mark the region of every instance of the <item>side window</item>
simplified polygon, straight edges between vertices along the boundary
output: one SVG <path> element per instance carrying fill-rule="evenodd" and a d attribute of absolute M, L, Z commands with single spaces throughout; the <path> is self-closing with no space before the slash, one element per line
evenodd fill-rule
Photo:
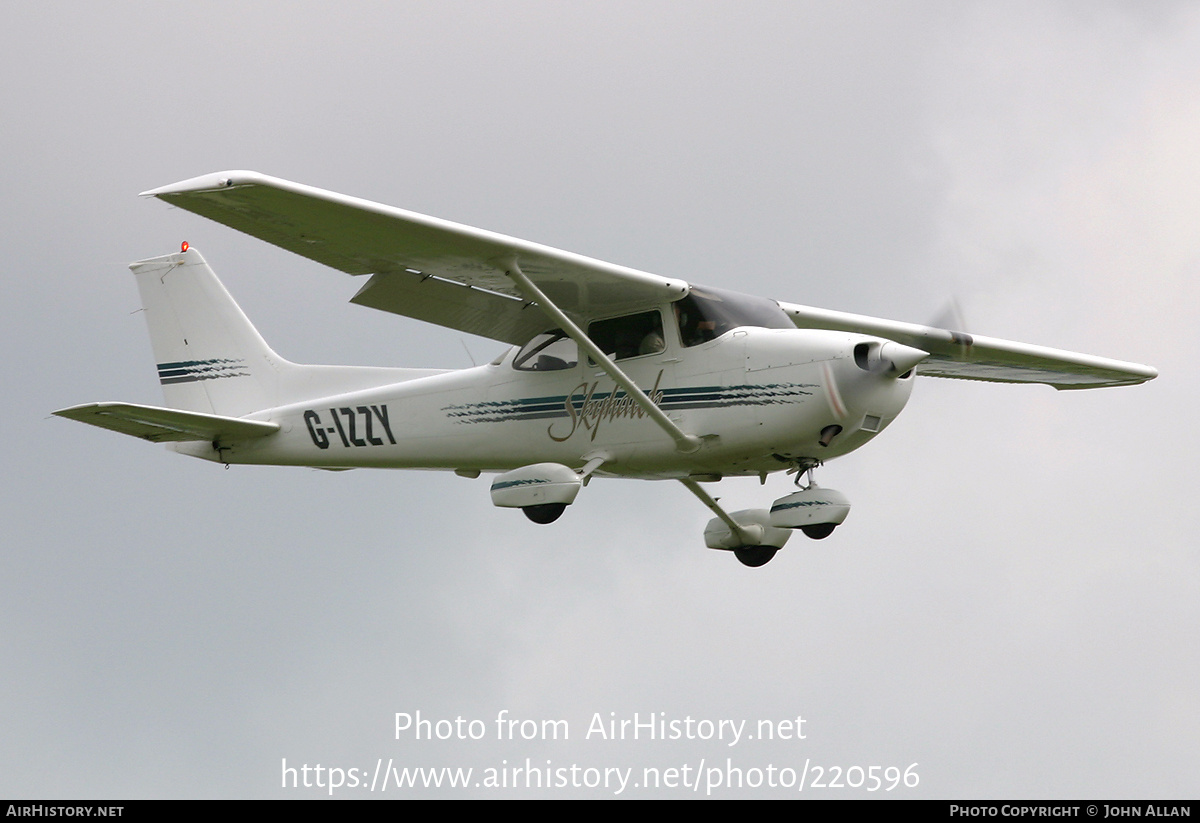
<path fill-rule="evenodd" d="M 574 368 L 578 362 L 578 345 L 561 330 L 553 330 L 539 334 L 522 347 L 513 360 L 513 369 L 525 371 L 553 371 Z"/>
<path fill-rule="evenodd" d="M 665 348 L 661 316 L 658 310 L 595 322 L 589 326 L 588 335 L 603 352 L 616 360 L 662 352 Z"/>

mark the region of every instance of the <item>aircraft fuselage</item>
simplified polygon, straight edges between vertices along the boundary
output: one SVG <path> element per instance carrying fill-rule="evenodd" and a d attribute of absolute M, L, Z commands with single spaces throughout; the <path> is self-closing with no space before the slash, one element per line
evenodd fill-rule
<path fill-rule="evenodd" d="M 822 461 L 851 452 L 869 441 L 898 415 L 911 393 L 912 377 L 869 368 L 862 353 L 887 341 L 854 334 L 827 331 L 741 327 L 699 345 L 684 347 L 679 339 L 666 340 L 661 351 L 620 360 L 620 367 L 681 429 L 704 439 L 699 451 L 683 455 L 609 375 L 585 356 L 568 368 L 540 371 L 516 369 L 517 348 L 486 366 L 434 374 L 374 388 L 264 410 L 247 417 L 279 424 L 280 430 L 270 437 L 231 443 L 182 443 L 174 446 L 179 452 L 222 462 L 341 468 L 364 467 L 505 471 L 531 463 L 551 462 L 578 467 L 597 456 L 605 458 L 600 474 L 646 478 L 754 474 L 785 469 L 800 461 Z"/>

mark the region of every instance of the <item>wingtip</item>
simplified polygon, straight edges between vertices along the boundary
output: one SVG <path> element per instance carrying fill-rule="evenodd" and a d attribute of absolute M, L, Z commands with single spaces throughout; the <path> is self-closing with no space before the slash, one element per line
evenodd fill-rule
<path fill-rule="evenodd" d="M 242 170 L 230 170 L 203 175 L 141 192 L 140 197 L 160 197 L 168 195 L 205 191 L 212 191 L 249 184 L 260 183 L 269 178 L 257 172 Z"/>

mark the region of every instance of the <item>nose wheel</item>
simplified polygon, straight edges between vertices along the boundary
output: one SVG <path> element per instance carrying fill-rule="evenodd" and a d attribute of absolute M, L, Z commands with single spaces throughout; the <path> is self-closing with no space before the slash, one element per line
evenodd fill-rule
<path fill-rule="evenodd" d="M 833 523 L 818 524 L 800 527 L 800 530 L 808 537 L 815 540 L 820 540 L 825 538 L 832 534 L 837 525 Z"/>
<path fill-rule="evenodd" d="M 819 487 L 813 477 L 814 470 L 821 462 L 808 459 L 797 462 L 796 467 L 790 471 L 794 472 L 794 485 L 801 491 L 777 501 L 773 507 L 773 513 L 777 510 L 786 510 L 790 507 L 797 507 L 799 511 L 811 511 L 822 506 L 844 504 L 847 512 L 850 506 L 841 494 L 833 490 L 824 490 Z M 780 518 L 780 524 L 801 531 L 810 539 L 819 540 L 827 538 L 844 519 L 846 513 L 842 511 L 841 516 L 833 521 L 817 522 L 807 521 L 803 518 L 790 519 L 785 516 Z M 837 497 L 829 498 L 830 492 Z M 807 478 L 807 483 L 801 482 Z"/>

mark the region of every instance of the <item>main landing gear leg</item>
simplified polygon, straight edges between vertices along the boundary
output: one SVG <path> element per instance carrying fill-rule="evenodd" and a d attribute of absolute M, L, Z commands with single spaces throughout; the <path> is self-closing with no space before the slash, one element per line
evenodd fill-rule
<path fill-rule="evenodd" d="M 740 522 L 724 510 L 713 497 L 703 490 L 695 480 L 684 478 L 679 481 L 708 507 L 729 530 L 727 538 L 719 537 L 717 542 L 708 542 L 709 547 L 732 550 L 739 562 L 748 567 L 759 567 L 769 562 L 788 538 L 787 531 L 771 528 L 767 523 L 769 512 L 736 512 L 745 522 Z M 757 515 L 758 522 L 752 522 L 748 515 Z M 706 542 L 710 536 L 706 529 Z"/>

